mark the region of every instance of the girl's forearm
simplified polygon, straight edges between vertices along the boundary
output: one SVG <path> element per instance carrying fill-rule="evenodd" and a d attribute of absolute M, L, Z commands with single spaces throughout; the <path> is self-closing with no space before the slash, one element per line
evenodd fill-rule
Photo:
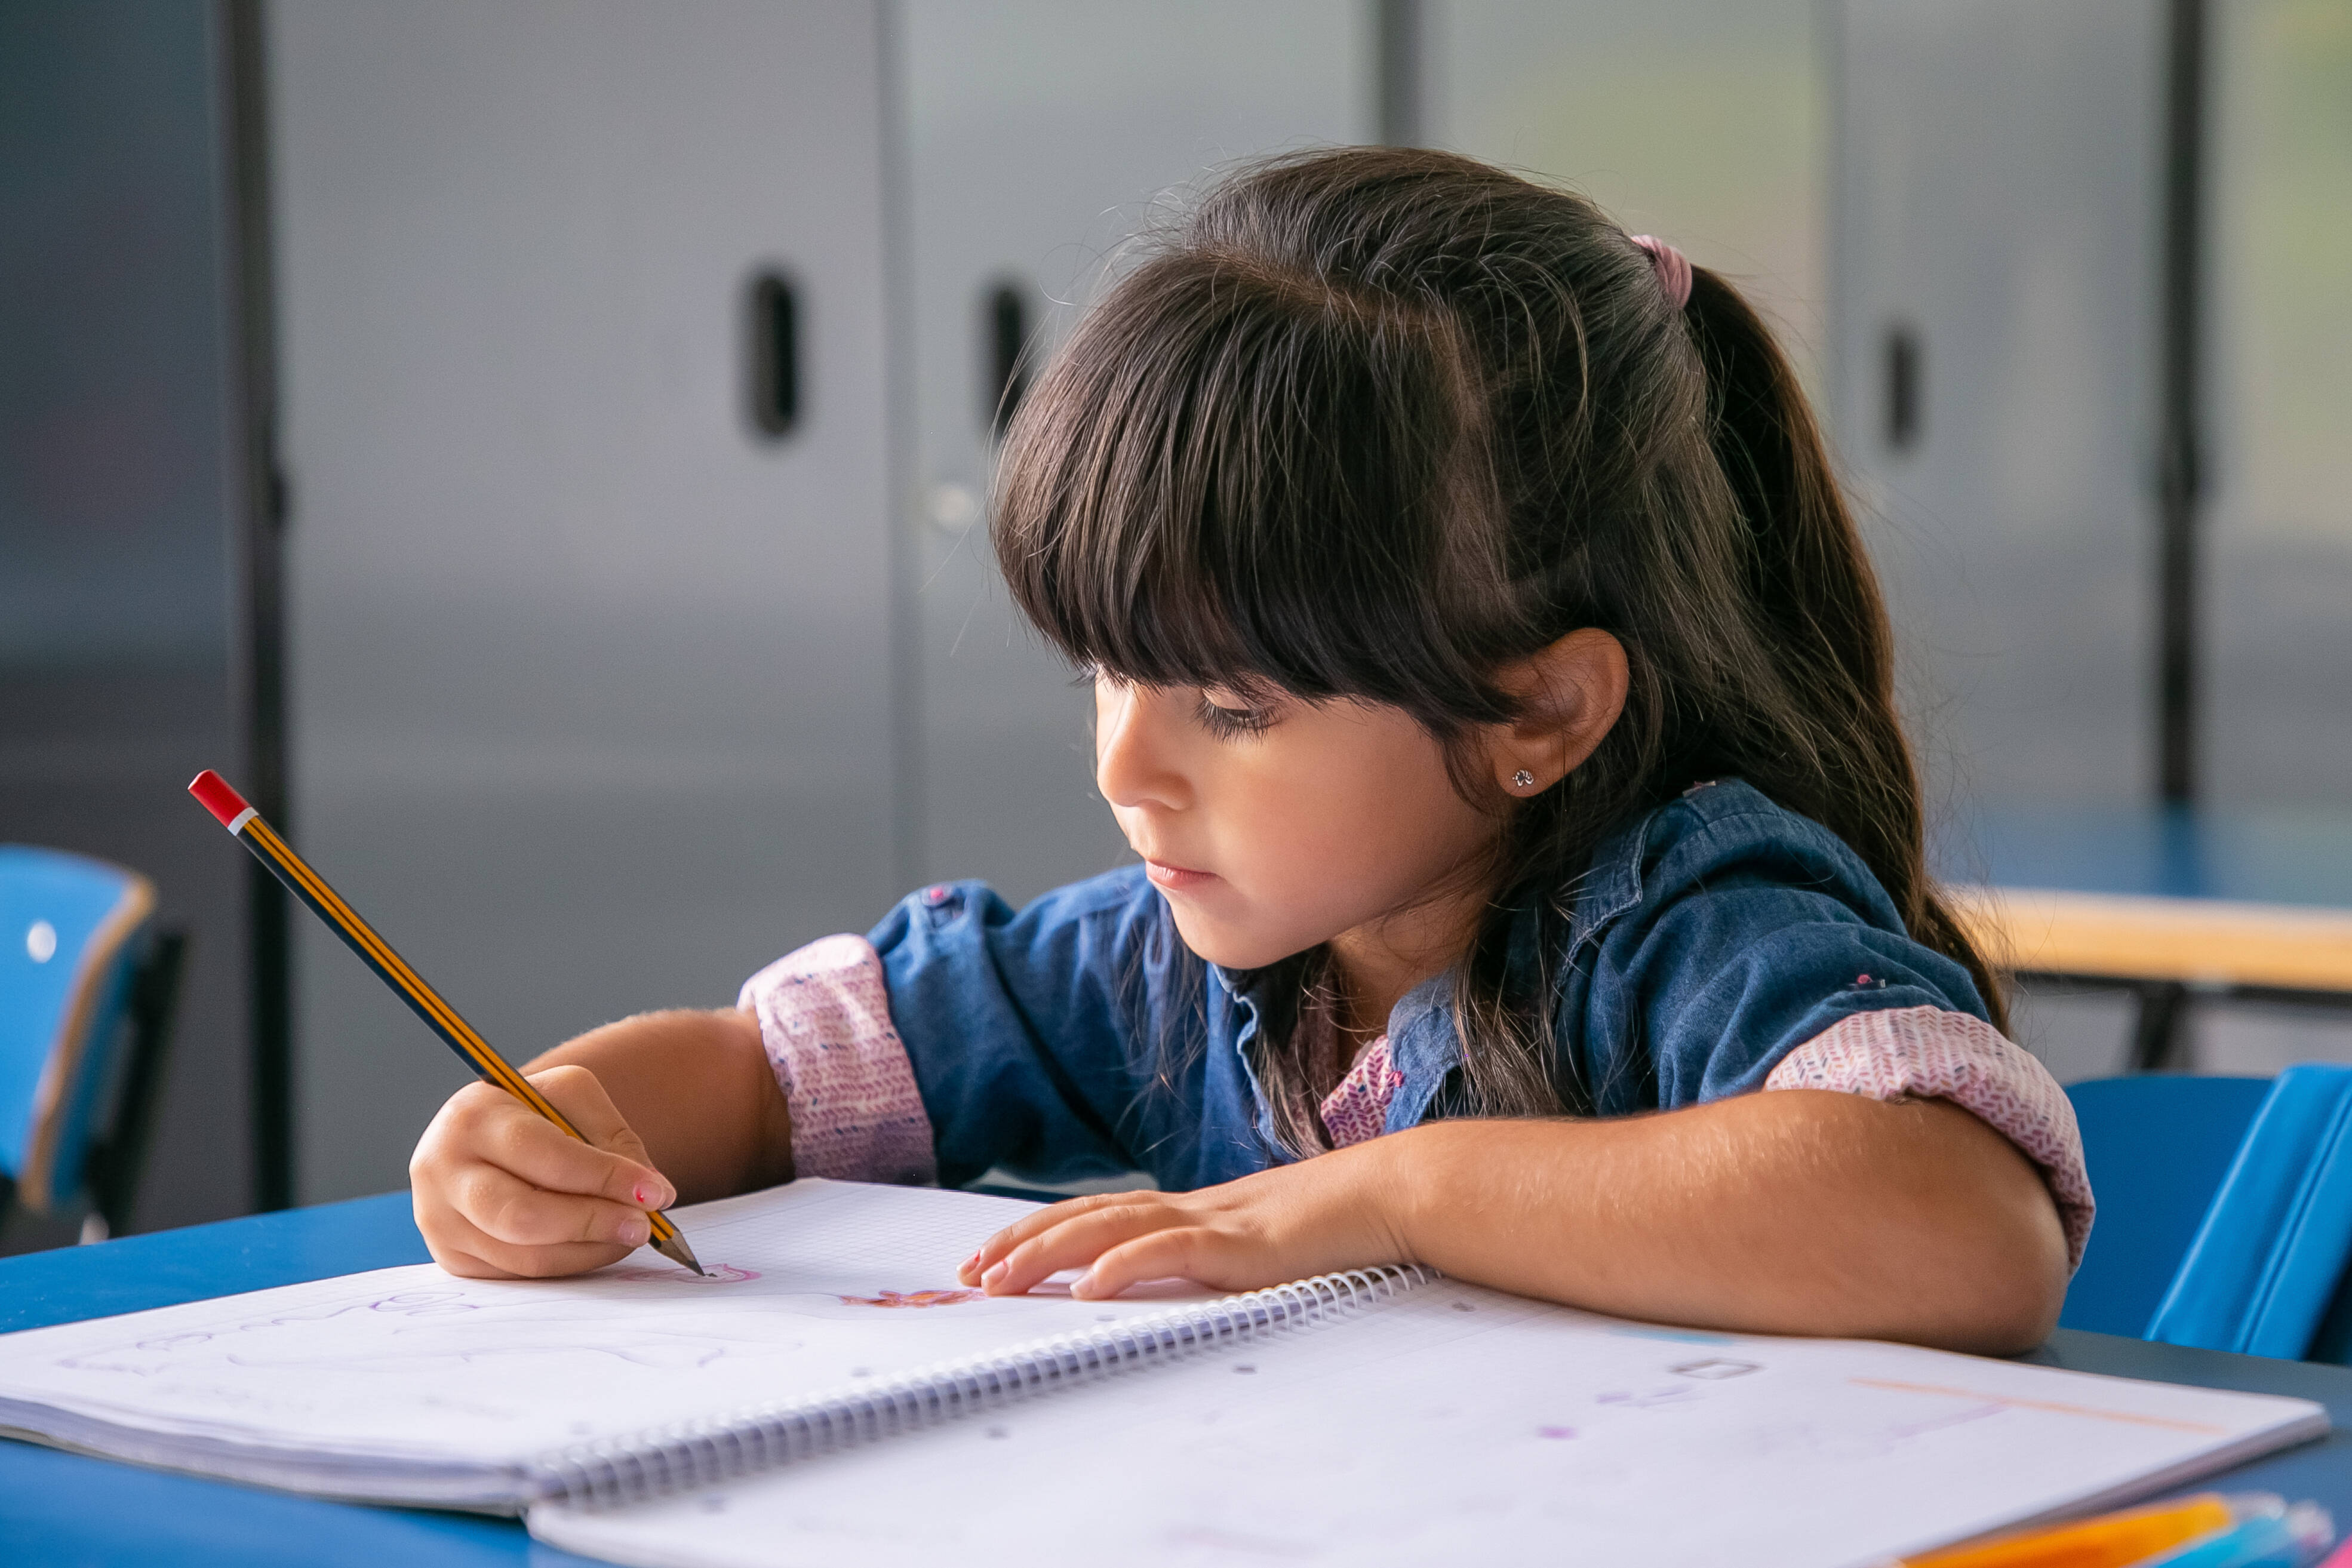
<path fill-rule="evenodd" d="M 677 1188 L 680 1202 L 697 1202 L 773 1184 L 792 1178 L 791 1126 L 785 1100 L 763 1050 L 757 1024 L 747 1014 L 731 1010 L 657 1012 L 623 1019 L 575 1037 L 529 1063 L 526 1071 L 569 1063 L 593 1071 L 622 1115 L 643 1140 L 653 1163 Z"/>
<path fill-rule="evenodd" d="M 1464 1279 L 1611 1313 L 1740 1330 L 1903 1340 L 1984 1352 L 2015 1352 L 2039 1342 L 2054 1321 L 2066 1283 L 2066 1249 L 2053 1203 L 2037 1170 L 2002 1136 L 1963 1110 L 1941 1100 L 1888 1103 L 1828 1092 L 1775 1090 L 1660 1115 L 1600 1121 L 1437 1122 L 1342 1152 L 1385 1162 L 1368 1175 L 1405 1255 Z"/>

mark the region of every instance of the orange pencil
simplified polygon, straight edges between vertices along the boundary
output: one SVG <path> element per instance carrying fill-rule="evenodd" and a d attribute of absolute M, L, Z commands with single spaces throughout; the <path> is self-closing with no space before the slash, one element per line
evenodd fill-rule
<path fill-rule="evenodd" d="M 2127 1568 L 2238 1523 L 2239 1513 L 2222 1496 L 2209 1493 L 1905 1559 L 1899 1568 Z"/>
<path fill-rule="evenodd" d="M 587 1142 L 576 1127 L 457 1015 L 216 773 L 205 769 L 188 785 L 191 794 L 249 849 L 483 1079 L 503 1089 L 571 1136 Z M 704 1272 L 690 1247 L 666 1214 L 650 1214 L 650 1245 L 665 1256 L 699 1274 Z"/>

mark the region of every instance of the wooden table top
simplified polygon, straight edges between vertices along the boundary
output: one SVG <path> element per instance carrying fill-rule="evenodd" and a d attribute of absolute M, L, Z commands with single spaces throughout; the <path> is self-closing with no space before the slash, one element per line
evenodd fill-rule
<path fill-rule="evenodd" d="M 2030 973 L 2352 994 L 2352 910 L 2210 899 L 2093 892 L 2024 887 L 1959 886 L 1948 889 L 1960 918 L 1997 965 Z"/>

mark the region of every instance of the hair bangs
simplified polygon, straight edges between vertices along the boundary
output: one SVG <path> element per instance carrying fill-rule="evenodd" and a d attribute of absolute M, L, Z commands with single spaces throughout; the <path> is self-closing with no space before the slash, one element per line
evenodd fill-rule
<path fill-rule="evenodd" d="M 1447 319 L 1202 249 L 1156 257 L 1120 282 L 1081 326 L 1016 416 L 1001 460 L 992 522 L 999 563 L 1017 604 L 1067 658 L 1143 684 L 1277 688 L 1311 700 L 1349 696 L 1404 707 L 1441 734 L 1473 718 L 1508 716 L 1510 703 L 1485 679 L 1510 635 L 1476 636 L 1505 601 L 1484 491 L 1475 398 Z"/>

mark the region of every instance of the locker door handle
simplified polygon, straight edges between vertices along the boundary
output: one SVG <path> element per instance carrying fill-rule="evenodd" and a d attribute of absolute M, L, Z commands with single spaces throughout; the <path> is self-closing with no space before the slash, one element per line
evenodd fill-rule
<path fill-rule="evenodd" d="M 1885 439 L 1890 451 L 1906 453 L 1917 444 L 1922 433 L 1922 343 L 1916 328 L 1898 321 L 1886 327 L 1884 342 L 1885 407 Z"/>
<path fill-rule="evenodd" d="M 1028 295 L 1016 282 L 1003 281 L 987 289 L 982 300 L 982 327 L 990 374 L 985 392 L 987 403 L 983 416 L 993 437 L 1001 441 L 1025 394 L 1030 377 L 1026 350 L 1030 330 Z"/>
<path fill-rule="evenodd" d="M 769 270 L 757 274 L 751 282 L 748 315 L 751 416 L 754 429 L 771 440 L 783 438 L 793 430 L 800 416 L 802 400 L 798 303 L 793 282 L 782 271 Z"/>

